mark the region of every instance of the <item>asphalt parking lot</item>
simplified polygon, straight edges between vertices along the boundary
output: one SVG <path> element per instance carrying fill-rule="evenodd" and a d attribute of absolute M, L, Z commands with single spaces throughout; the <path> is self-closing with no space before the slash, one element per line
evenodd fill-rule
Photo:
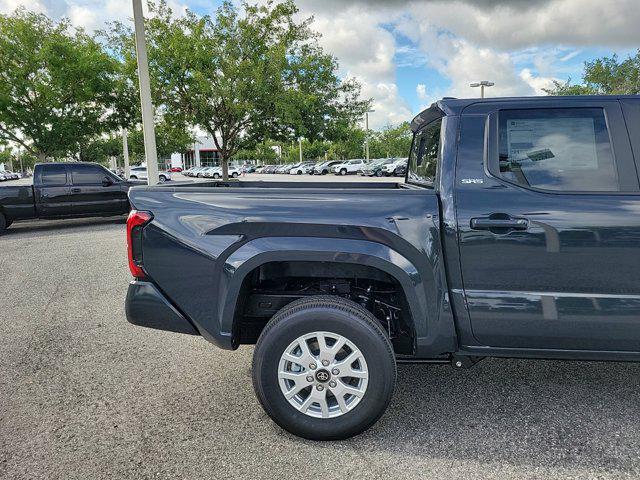
<path fill-rule="evenodd" d="M 130 277 L 126 262 L 124 218 L 15 223 L 0 239 L 0 293 L 0 446 L 0 479 L 161 478 L 329 478 L 545 479 L 554 478 L 638 478 L 640 474 L 640 365 L 512 360 L 485 360 L 470 370 L 456 371 L 447 366 L 400 365 L 396 394 L 386 416 L 368 432 L 348 441 L 320 444 L 298 439 L 279 429 L 266 417 L 254 396 L 250 378 L 251 346 L 232 352 L 218 350 L 202 339 L 130 326 L 125 319 L 123 302 Z"/>

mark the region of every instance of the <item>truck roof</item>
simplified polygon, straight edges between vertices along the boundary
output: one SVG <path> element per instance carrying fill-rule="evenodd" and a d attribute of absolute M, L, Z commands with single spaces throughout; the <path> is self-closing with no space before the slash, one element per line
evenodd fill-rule
<path fill-rule="evenodd" d="M 56 164 L 61 165 L 59 164 L 66 165 L 101 165 L 101 164 L 94 162 L 69 161 L 64 161 L 62 162 L 40 162 L 35 164 L 35 166 L 42 166 Z"/>
<path fill-rule="evenodd" d="M 429 107 L 418 114 L 411 122 L 411 127 L 414 132 L 421 128 L 421 126 L 443 116 L 458 115 L 469 105 L 481 103 L 512 102 L 525 101 L 529 102 L 542 101 L 546 101 L 556 99 L 582 101 L 588 100 L 611 99 L 640 99 L 640 95 L 582 95 L 580 96 L 539 96 L 517 97 L 500 97 L 478 98 L 459 99 L 450 97 L 446 97 L 433 103 Z"/>

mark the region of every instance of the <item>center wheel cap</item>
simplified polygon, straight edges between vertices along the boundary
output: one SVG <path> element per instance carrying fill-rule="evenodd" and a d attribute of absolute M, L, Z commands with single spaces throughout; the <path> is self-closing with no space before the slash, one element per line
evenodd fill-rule
<path fill-rule="evenodd" d="M 331 377 L 330 373 L 326 370 L 322 369 L 316 372 L 315 376 L 317 381 L 322 383 L 326 383 Z"/>

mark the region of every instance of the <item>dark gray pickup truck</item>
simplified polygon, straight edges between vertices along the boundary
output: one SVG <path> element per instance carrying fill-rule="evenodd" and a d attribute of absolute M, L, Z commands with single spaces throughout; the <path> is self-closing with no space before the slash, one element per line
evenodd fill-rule
<path fill-rule="evenodd" d="M 259 401 L 276 423 L 293 433 L 311 439 L 341 439 L 357 434 L 375 423 L 390 402 L 396 376 L 396 362 L 449 363 L 463 369 L 486 357 L 639 361 L 640 353 L 640 97 L 595 96 L 458 100 L 445 98 L 413 119 L 414 136 L 405 183 L 215 183 L 164 187 L 134 187 L 129 194 L 133 210 L 128 222 L 129 262 L 135 280 L 130 284 L 126 304 L 128 320 L 133 324 L 201 336 L 223 349 L 254 343 L 253 382 Z"/>
<path fill-rule="evenodd" d="M 45 219 L 55 219 L 75 217 L 104 216 L 122 215 L 129 212 L 128 190 L 133 185 L 139 185 L 145 182 L 123 180 L 102 166 L 94 163 L 69 162 L 36 164 L 34 171 L 33 185 L 0 186 L 0 233 L 7 228 L 15 221 L 38 218 Z"/>

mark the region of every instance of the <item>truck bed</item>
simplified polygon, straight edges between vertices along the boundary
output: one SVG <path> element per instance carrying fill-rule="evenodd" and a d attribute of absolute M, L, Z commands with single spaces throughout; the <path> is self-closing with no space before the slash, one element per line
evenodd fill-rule
<path fill-rule="evenodd" d="M 33 185 L 9 185 L 5 186 L 0 186 L 0 211 L 5 214 L 8 218 L 15 219 L 25 219 L 34 218 L 36 214 L 34 198 L 34 190 Z"/>
<path fill-rule="evenodd" d="M 222 181 L 195 182 L 191 181 L 182 183 L 174 182 L 170 185 L 163 185 L 159 188 L 174 188 L 178 189 L 186 187 L 191 189 L 200 188 L 215 188 L 226 187 L 251 189 L 255 188 L 276 189 L 354 189 L 398 189 L 407 188 L 406 184 L 398 182 L 324 182 L 305 181 L 303 182 L 269 181 L 245 181 L 231 180 L 226 182 Z"/>

